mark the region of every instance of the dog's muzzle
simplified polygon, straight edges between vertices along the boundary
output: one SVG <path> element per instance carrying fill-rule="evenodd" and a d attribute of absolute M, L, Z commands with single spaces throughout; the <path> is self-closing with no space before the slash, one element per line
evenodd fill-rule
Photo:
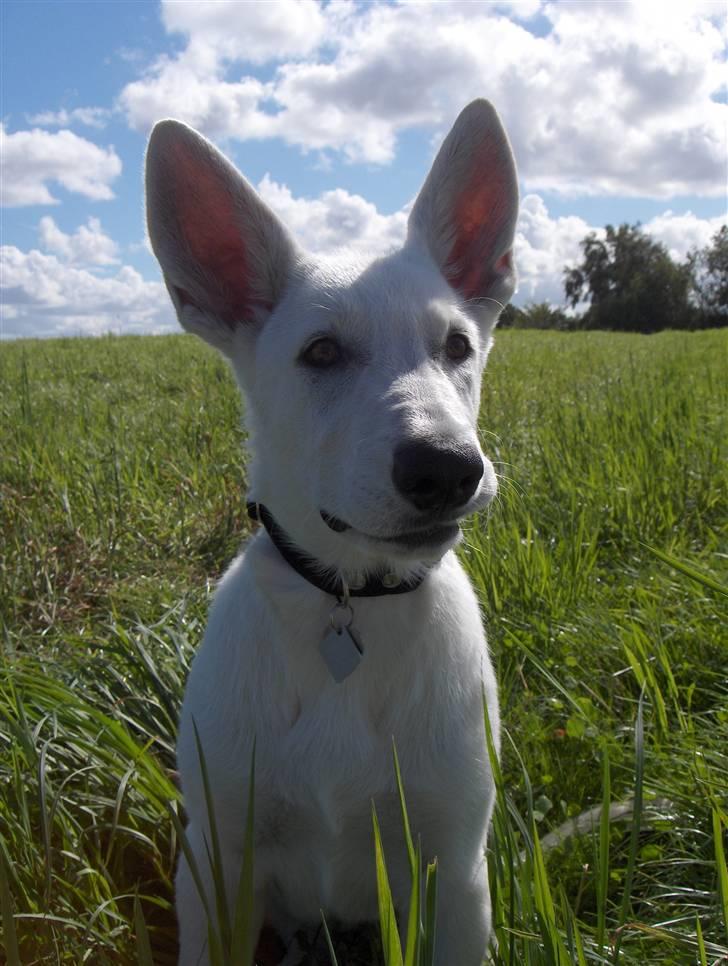
<path fill-rule="evenodd" d="M 431 442 L 415 441 L 400 444 L 395 450 L 392 472 L 392 478 L 398 492 L 419 511 L 445 516 L 463 506 L 469 501 L 476 491 L 484 472 L 483 460 L 477 448 L 471 445 L 440 445 Z"/>

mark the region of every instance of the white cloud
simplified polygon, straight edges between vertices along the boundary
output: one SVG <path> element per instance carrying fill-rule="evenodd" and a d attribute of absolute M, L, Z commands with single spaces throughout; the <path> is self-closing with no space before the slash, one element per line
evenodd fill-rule
<path fill-rule="evenodd" d="M 81 107 L 70 110 L 64 109 L 55 112 L 47 111 L 26 117 L 28 123 L 44 127 L 67 127 L 76 122 L 91 127 L 100 129 L 105 127 L 112 112 L 108 109 L 96 107 Z"/>
<path fill-rule="evenodd" d="M 403 243 L 405 237 L 407 216 L 404 210 L 390 215 L 382 215 L 374 205 L 358 195 L 353 195 L 342 189 L 326 191 L 315 199 L 295 198 L 287 186 L 276 183 L 266 174 L 257 187 L 260 195 L 280 217 L 307 250 L 318 253 L 329 253 L 339 248 L 347 247 L 378 254 Z"/>
<path fill-rule="evenodd" d="M 124 333 L 152 333 L 177 330 L 174 313 L 163 283 L 146 281 L 137 270 L 127 265 L 118 266 L 112 276 L 102 270 L 117 262 L 117 244 L 104 234 L 99 223 L 93 219 L 72 234 L 63 233 L 49 217 L 40 222 L 41 243 L 53 253 L 33 249 L 26 252 L 9 245 L 0 247 L 0 338 L 82 335 L 95 335 L 110 331 Z"/>
<path fill-rule="evenodd" d="M 643 225 L 644 230 L 666 246 L 672 258 L 679 261 L 684 259 L 689 251 L 695 248 L 703 248 L 709 245 L 717 231 L 728 222 L 728 214 L 711 218 L 699 218 L 689 211 L 681 214 L 668 210 L 662 214 L 653 218 Z"/>
<path fill-rule="evenodd" d="M 544 3 L 540 0 L 496 0 L 495 6 L 507 13 L 511 14 L 515 17 L 522 19 L 529 19 L 542 10 Z M 466 4 L 471 0 L 465 0 Z"/>
<path fill-rule="evenodd" d="M 317 0 L 282 0 L 239 3 L 235 0 L 220 0 L 214 3 L 181 2 L 167 0 L 162 5 L 162 18 L 167 31 L 187 35 L 187 47 L 176 57 L 161 56 L 151 66 L 141 80 L 128 84 L 121 93 L 119 102 L 131 126 L 140 130 L 148 130 L 156 120 L 173 114 L 212 136 L 242 139 L 276 136 L 279 132 L 274 116 L 259 108 L 271 91 L 271 87 L 250 76 L 229 80 L 225 78 L 226 66 L 233 62 L 261 64 L 273 59 L 302 56 L 314 50 L 323 37 L 327 25 Z"/>
<path fill-rule="evenodd" d="M 102 148 L 65 129 L 54 133 L 37 129 L 7 133 L 0 123 L 0 152 L 3 162 L 2 178 L 0 182 L 0 203 L 8 207 L 38 204 L 54 204 L 59 203 L 49 189 L 48 182 L 57 182 L 67 190 L 94 200 L 107 200 L 114 197 L 110 184 L 121 172 L 122 164 L 113 147 Z"/>
<path fill-rule="evenodd" d="M 276 4 L 267 0 L 252 0 L 242 3 L 237 0 L 218 0 L 214 3 L 183 0 L 162 0 L 162 18 L 167 31 L 184 33 L 189 38 L 188 59 L 192 59 L 189 52 L 200 59 L 204 67 L 212 57 L 261 64 L 269 60 L 279 60 L 288 56 L 300 56 L 312 52 L 322 39 L 326 28 L 326 23 L 321 6 L 316 0 L 277 0 Z"/>
<path fill-rule="evenodd" d="M 146 132 L 157 120 L 173 115 L 214 138 L 225 138 L 232 135 L 241 140 L 272 136 L 275 132 L 274 118 L 256 109 L 265 94 L 265 87 L 260 81 L 249 77 L 232 84 L 209 72 L 203 73 L 189 68 L 186 56 L 175 59 L 162 58 L 144 79 L 127 85 L 120 96 L 120 102 L 132 127 Z"/>
<path fill-rule="evenodd" d="M 564 301 L 563 276 L 564 267 L 577 261 L 580 256 L 579 243 L 591 230 L 603 235 L 603 229 L 595 229 L 579 216 L 563 216 L 551 219 L 546 205 L 539 195 L 531 194 L 522 199 L 515 245 L 515 257 L 519 280 L 518 293 L 515 301 L 520 305 L 530 302 L 548 301 L 558 305 Z"/>
<path fill-rule="evenodd" d="M 99 219 L 90 216 L 86 225 L 82 225 L 71 235 L 64 233 L 50 216 L 45 216 L 40 220 L 39 227 L 40 242 L 43 248 L 60 256 L 68 262 L 104 266 L 118 264 L 118 246 L 115 241 L 103 232 Z"/>
<path fill-rule="evenodd" d="M 133 127 L 146 130 L 158 118 L 172 113 L 216 137 L 245 138 L 278 137 L 305 150 L 337 150 L 353 161 L 391 162 L 400 132 L 422 126 L 442 132 L 470 98 L 487 94 L 503 113 L 526 186 L 531 190 L 554 190 L 575 195 L 612 194 L 669 197 L 676 194 L 720 195 L 724 191 L 728 107 L 717 99 L 728 78 L 725 56 L 725 14 L 720 5 L 588 2 L 561 4 L 536 2 L 481 4 L 461 2 L 354 5 L 343 0 L 323 6 L 309 1 L 281 9 L 280 4 L 168 3 L 163 6 L 164 25 L 189 37 L 186 48 L 177 56 L 160 58 L 145 76 L 124 88 L 119 101 Z M 278 67 L 267 82 L 244 74 L 244 65 L 273 61 Z M 529 17 L 541 10 L 540 33 L 531 33 Z"/>
<path fill-rule="evenodd" d="M 88 270 L 67 264 L 55 256 L 35 250 L 24 252 L 13 246 L 3 246 L 0 250 L 0 263 L 2 267 L 2 320 L 0 324 L 0 338 L 82 335 L 94 335 L 111 331 L 123 333 L 152 333 L 177 330 L 177 324 L 166 290 L 161 282 L 148 282 L 131 266 L 122 266 L 113 277 L 101 277 Z"/>

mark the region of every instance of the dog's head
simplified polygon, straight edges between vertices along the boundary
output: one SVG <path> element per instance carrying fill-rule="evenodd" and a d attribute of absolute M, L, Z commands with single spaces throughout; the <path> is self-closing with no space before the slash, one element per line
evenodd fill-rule
<path fill-rule="evenodd" d="M 181 325 L 220 349 L 230 359 L 244 395 L 252 448 L 251 499 L 264 503 L 297 545 L 328 565 L 353 571 L 383 565 L 402 573 L 416 564 L 436 561 L 459 537 L 458 521 L 491 501 L 496 489 L 494 470 L 480 448 L 477 432 L 480 380 L 496 318 L 516 287 L 512 251 L 518 203 L 515 167 L 505 132 L 493 107 L 481 99 L 464 108 L 442 146 L 410 214 L 406 241 L 402 249 L 372 261 L 345 254 L 327 259 L 307 255 L 237 170 L 204 138 L 178 121 L 160 121 L 150 137 L 146 166 L 148 233 Z"/>

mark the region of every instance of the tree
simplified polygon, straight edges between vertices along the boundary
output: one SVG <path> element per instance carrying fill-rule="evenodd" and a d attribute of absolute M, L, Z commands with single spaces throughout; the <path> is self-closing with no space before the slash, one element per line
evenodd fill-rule
<path fill-rule="evenodd" d="M 522 311 L 511 303 L 508 303 L 498 317 L 498 325 L 500 329 L 515 327 L 517 324 L 517 319 L 521 312 Z"/>
<path fill-rule="evenodd" d="M 511 327 L 519 329 L 529 328 L 566 330 L 574 327 L 574 319 L 568 317 L 562 309 L 552 307 L 549 302 L 544 301 L 539 303 L 527 303 L 524 308 L 518 308 L 509 304 L 501 314 L 499 321 L 500 327 Z"/>
<path fill-rule="evenodd" d="M 688 256 L 688 264 L 691 276 L 691 288 L 694 301 L 699 314 L 701 327 L 728 325 L 728 225 L 724 225 L 715 233 L 710 246 L 690 252 Z"/>
<path fill-rule="evenodd" d="M 639 226 L 623 224 L 616 229 L 607 224 L 603 239 L 592 232 L 581 242 L 583 258 L 581 264 L 565 271 L 564 281 L 566 298 L 573 308 L 585 302 L 590 303 L 580 323 L 584 328 L 652 332 L 667 328 L 689 328 L 695 323 L 695 310 L 690 306 L 689 293 L 691 273 L 688 265 L 677 265 L 672 259 L 664 246 L 648 237 Z"/>

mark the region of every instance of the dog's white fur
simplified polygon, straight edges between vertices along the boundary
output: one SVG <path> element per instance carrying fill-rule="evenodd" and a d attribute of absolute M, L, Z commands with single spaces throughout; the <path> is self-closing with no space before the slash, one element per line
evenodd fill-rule
<path fill-rule="evenodd" d="M 360 667 L 336 685 L 318 651 L 335 601 L 304 580 L 282 558 L 264 531 L 258 532 L 228 570 L 216 593 L 205 638 L 192 666 L 181 715 L 178 757 L 188 819 L 187 834 L 210 897 L 213 893 L 205 838 L 209 835 L 193 722 L 198 730 L 210 778 L 230 897 L 238 884 L 252 741 L 257 740 L 255 836 L 256 925 L 269 921 L 286 941 L 300 925 L 319 923 L 322 908 L 330 921 L 354 923 L 377 918 L 371 815 L 372 799 L 379 815 L 396 904 L 406 911 L 410 884 L 392 762 L 392 736 L 398 750 L 413 830 L 421 837 L 425 857 L 438 856 L 438 911 L 436 961 L 440 966 L 478 966 L 485 954 L 491 919 L 484 851 L 494 794 L 484 735 L 482 687 L 495 735 L 498 729 L 496 686 L 474 592 L 452 549 L 456 538 L 418 550 L 390 539 L 416 526 L 418 514 L 392 482 L 393 451 L 401 441 L 443 439 L 476 448 L 480 380 L 498 313 L 516 285 L 511 253 L 517 209 L 516 173 L 506 135 L 492 106 L 481 99 L 464 109 L 444 143 L 410 215 L 408 236 L 403 249 L 372 261 L 354 257 L 314 258 L 301 251 L 275 216 L 229 162 L 196 132 L 176 121 L 159 122 L 148 145 L 146 178 L 149 235 L 182 325 L 219 348 L 229 358 L 243 393 L 252 454 L 250 499 L 265 504 L 298 547 L 347 578 L 384 570 L 403 576 L 431 568 L 420 588 L 405 595 L 354 599 L 355 626 L 365 646 Z M 176 877 L 182 964 L 207 963 L 205 914 L 184 857 Z M 334 338 L 345 350 L 345 364 L 314 372 L 300 360 L 303 348 L 322 336 Z M 483 455 L 484 473 L 476 493 L 455 515 L 461 517 L 487 505 L 497 489 L 493 467 Z M 462 363 L 449 360 L 442 347 L 453 328 L 467 336 L 474 352 Z M 351 529 L 338 534 L 323 523 L 321 509 L 349 523 Z"/>

